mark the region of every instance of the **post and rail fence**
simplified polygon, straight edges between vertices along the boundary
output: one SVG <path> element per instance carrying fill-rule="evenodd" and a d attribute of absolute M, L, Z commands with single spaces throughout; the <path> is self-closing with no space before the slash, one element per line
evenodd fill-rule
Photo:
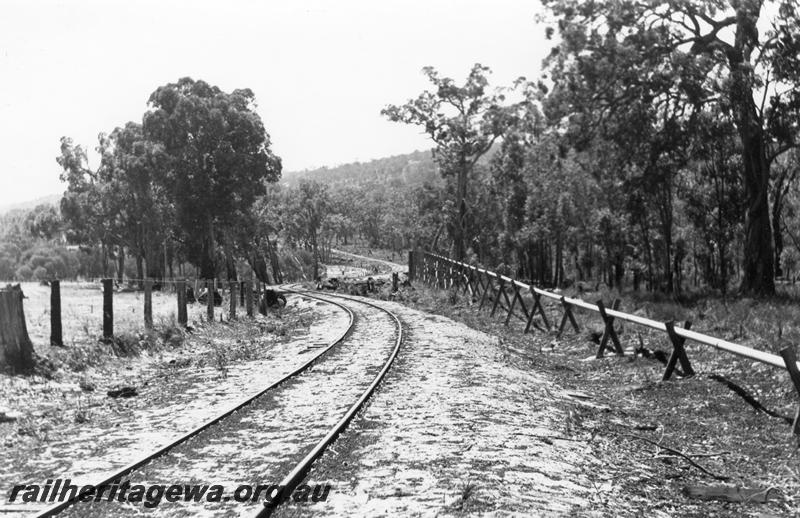
<path fill-rule="evenodd" d="M 580 328 L 573 310 L 577 308 L 597 313 L 605 326 L 596 354 L 596 358 L 602 358 L 607 349 L 621 356 L 625 353 L 613 325 L 616 319 L 665 333 L 673 348 L 662 377 L 664 381 L 669 380 L 680 363 L 683 375 L 690 377 L 694 372 L 684 346 L 687 340 L 712 347 L 725 352 L 775 367 L 787 370 L 796 391 L 800 396 L 800 371 L 794 347 L 784 347 L 779 355 L 759 350 L 690 330 L 691 322 L 687 320 L 681 328 L 674 321 L 662 322 L 620 311 L 618 298 L 608 308 L 601 299 L 593 304 L 578 298 L 568 297 L 521 282 L 504 275 L 428 252 L 412 251 L 409 255 L 409 280 L 421 282 L 440 289 L 451 289 L 469 294 L 476 301 L 480 301 L 479 310 L 491 302 L 491 315 L 494 316 L 499 308 L 506 312 L 505 321 L 507 326 L 512 316 L 526 323 L 523 333 L 529 333 L 532 326 L 543 329 L 533 321 L 538 313 L 547 331 L 553 328 L 542 303 L 543 299 L 555 301 L 562 309 L 561 319 L 556 332 L 560 337 L 568 323 L 576 333 Z M 800 407 L 797 408 L 792 427 L 794 435 L 800 435 Z M 523 294 L 529 294 L 533 301 L 526 305 Z M 514 312 L 518 306 L 522 313 Z"/>

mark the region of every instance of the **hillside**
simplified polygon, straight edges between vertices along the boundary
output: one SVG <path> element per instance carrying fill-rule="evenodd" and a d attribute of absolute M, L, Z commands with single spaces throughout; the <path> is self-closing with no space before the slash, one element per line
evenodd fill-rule
<path fill-rule="evenodd" d="M 284 174 L 283 181 L 289 185 L 293 185 L 302 179 L 314 180 L 326 183 L 332 186 L 340 186 L 367 183 L 383 183 L 395 180 L 407 184 L 418 184 L 437 176 L 436 168 L 430 151 L 415 151 L 410 153 L 372 160 L 368 162 L 356 162 L 333 167 L 326 167 L 310 170 L 288 172 Z"/>
<path fill-rule="evenodd" d="M 58 206 L 61 198 L 63 194 L 53 194 L 30 200 L 5 204 L 0 205 L 0 216 L 14 210 L 29 210 L 41 205 L 49 205 Z"/>

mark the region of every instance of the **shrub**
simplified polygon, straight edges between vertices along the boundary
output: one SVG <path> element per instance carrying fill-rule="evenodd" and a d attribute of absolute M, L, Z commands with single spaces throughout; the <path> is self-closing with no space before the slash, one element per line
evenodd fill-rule
<path fill-rule="evenodd" d="M 42 266 L 38 266 L 33 272 L 33 279 L 38 281 L 42 281 L 46 280 L 51 277 L 47 269 Z"/>
<path fill-rule="evenodd" d="M 32 278 L 33 274 L 33 270 L 27 265 L 23 265 L 16 270 L 15 275 L 15 280 L 28 281 Z"/>

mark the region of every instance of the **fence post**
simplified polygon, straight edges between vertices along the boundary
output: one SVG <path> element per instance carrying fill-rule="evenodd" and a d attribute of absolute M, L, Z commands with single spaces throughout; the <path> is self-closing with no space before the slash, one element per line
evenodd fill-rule
<path fill-rule="evenodd" d="M 492 277 L 486 274 L 486 286 L 483 293 L 479 307 L 479 309 L 482 309 L 487 298 L 487 294 L 491 291 L 489 290 L 494 291 L 493 283 L 492 281 Z"/>
<path fill-rule="evenodd" d="M 236 317 L 236 301 L 237 297 L 236 296 L 237 282 L 234 280 L 229 281 L 230 293 L 230 314 L 229 316 L 230 320 L 234 320 Z"/>
<path fill-rule="evenodd" d="M 793 346 L 783 348 L 780 352 L 780 354 L 784 360 L 792 381 L 798 394 L 800 394 L 800 369 L 798 371 L 796 354 Z M 800 407 L 797 408 L 793 423 L 793 434 L 800 435 Z"/>
<path fill-rule="evenodd" d="M 536 292 L 535 288 L 531 285 L 530 291 L 534 299 L 534 303 L 528 318 L 528 322 L 526 325 L 525 332 L 527 333 L 532 325 L 534 317 L 538 310 L 540 314 L 547 330 L 551 329 L 550 328 L 550 324 L 546 314 L 541 303 L 541 298 L 540 294 Z"/>
<path fill-rule="evenodd" d="M 113 279 L 102 279 L 103 291 L 103 340 L 109 340 L 113 338 Z"/>
<path fill-rule="evenodd" d="M 34 363 L 33 356 L 33 346 L 28 334 L 23 305 L 23 294 L 21 289 L 13 287 L 0 288 L 0 366 L 6 366 L 16 370 L 27 370 L 33 367 Z"/>
<path fill-rule="evenodd" d="M 415 273 L 414 255 L 414 251 L 412 250 L 408 252 L 409 277 L 409 281 L 415 281 L 416 271 Z"/>
<path fill-rule="evenodd" d="M 674 321 L 665 322 L 666 331 L 673 346 L 673 350 L 668 362 L 664 373 L 662 377 L 662 381 L 668 380 L 675 369 L 677 362 L 680 361 L 684 376 L 693 376 L 694 372 L 685 351 L 684 344 L 686 339 L 677 335 L 674 329 Z M 688 330 L 691 326 L 691 321 L 686 321 L 683 328 Z"/>
<path fill-rule="evenodd" d="M 239 285 L 239 305 L 244 308 L 245 302 L 245 282 L 240 280 Z"/>
<path fill-rule="evenodd" d="M 254 317 L 253 304 L 253 288 L 251 283 L 247 282 L 245 283 L 246 305 L 246 313 L 248 317 Z"/>
<path fill-rule="evenodd" d="M 178 324 L 184 327 L 186 327 L 188 323 L 187 307 L 186 284 L 185 279 L 179 279 L 176 283 L 177 300 L 178 308 Z"/>
<path fill-rule="evenodd" d="M 51 292 L 51 320 L 51 329 L 50 342 L 51 346 L 63 346 L 63 339 L 61 313 L 60 280 L 53 280 L 50 282 Z"/>
<path fill-rule="evenodd" d="M 497 288 L 496 293 L 495 299 L 492 310 L 490 314 L 493 317 L 500 302 L 500 294 L 504 292 L 504 280 L 500 277 L 499 282 L 498 290 Z"/>
<path fill-rule="evenodd" d="M 580 330 L 576 320 L 572 312 L 571 305 L 567 302 L 565 297 L 563 295 L 560 299 L 561 304 L 564 309 L 564 314 L 561 321 L 558 332 L 556 336 L 557 338 L 562 334 L 565 327 L 567 321 L 570 322 L 575 332 L 579 334 Z"/>
<path fill-rule="evenodd" d="M 207 299 L 207 321 L 211 323 L 214 321 L 214 281 L 206 278 L 205 282 Z"/>
<path fill-rule="evenodd" d="M 596 358 L 602 358 L 610 338 L 612 341 L 616 354 L 622 356 L 624 352 L 619 341 L 616 331 L 613 326 L 614 318 L 607 315 L 605 306 L 602 300 L 599 300 L 596 304 L 598 308 L 600 315 L 604 321 L 605 327 L 597 353 Z M 612 304 L 612 309 L 617 310 L 620 303 L 620 299 L 615 299 Z"/>
<path fill-rule="evenodd" d="M 512 286 L 515 294 L 510 304 L 509 303 L 509 308 L 507 316 L 504 325 L 507 326 L 513 313 L 513 310 L 518 299 L 519 299 L 527 320 L 528 314 L 526 307 L 525 309 L 524 303 L 519 297 L 518 286 L 517 288 L 516 283 L 512 282 Z"/>
<path fill-rule="evenodd" d="M 399 276 L 397 272 L 393 272 L 392 275 L 392 292 L 397 292 L 398 290 L 398 278 Z"/>
<path fill-rule="evenodd" d="M 149 330 L 153 328 L 152 303 L 152 289 L 153 283 L 152 279 L 144 279 L 144 324 L 146 329 Z"/>

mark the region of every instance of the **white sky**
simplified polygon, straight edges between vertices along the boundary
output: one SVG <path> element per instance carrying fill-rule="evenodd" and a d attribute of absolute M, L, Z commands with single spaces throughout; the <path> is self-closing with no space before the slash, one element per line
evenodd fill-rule
<path fill-rule="evenodd" d="M 534 78 L 549 47 L 534 17 L 540 6 L 535 0 L 403 0 L 202 1 L 0 0 L 0 206 L 64 191 L 56 161 L 60 137 L 65 135 L 92 151 L 97 143 L 96 136 L 130 120 L 140 121 L 150 94 L 159 86 L 186 76 L 207 81 L 227 91 L 248 87 L 255 92 L 259 112 L 272 139 L 274 153 L 282 157 L 285 171 L 370 159 L 432 147 L 418 128 L 390 122 L 379 115 L 387 103 L 401 104 L 429 86 L 420 69 L 428 64 L 461 83 L 475 61 L 492 67 L 492 85 L 509 85 L 518 75 Z"/>

